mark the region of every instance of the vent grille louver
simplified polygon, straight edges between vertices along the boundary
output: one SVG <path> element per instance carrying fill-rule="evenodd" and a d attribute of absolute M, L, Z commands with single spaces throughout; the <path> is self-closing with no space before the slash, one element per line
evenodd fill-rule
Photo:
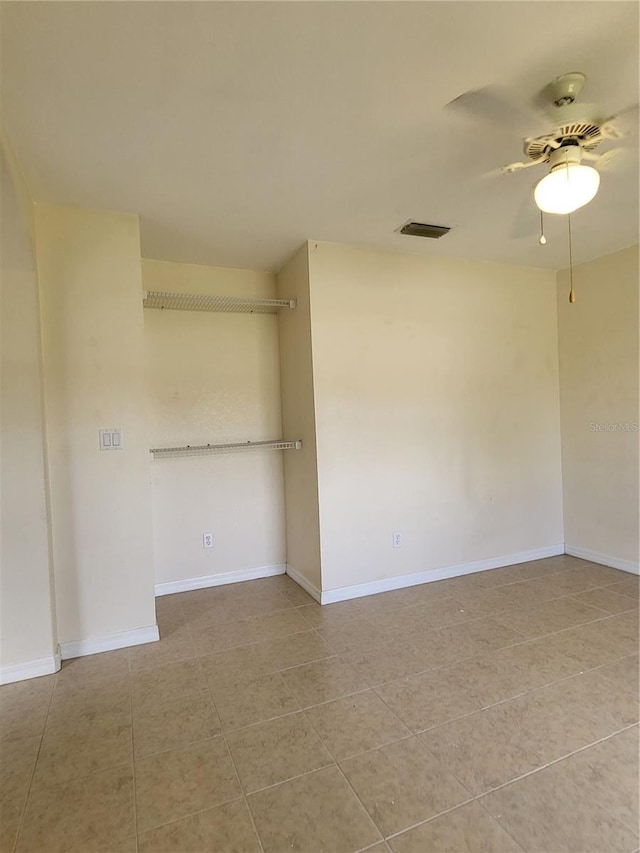
<path fill-rule="evenodd" d="M 426 224 L 411 221 L 407 223 L 400 229 L 400 233 L 406 235 L 430 238 L 436 239 L 441 237 L 450 231 L 450 227 Z"/>

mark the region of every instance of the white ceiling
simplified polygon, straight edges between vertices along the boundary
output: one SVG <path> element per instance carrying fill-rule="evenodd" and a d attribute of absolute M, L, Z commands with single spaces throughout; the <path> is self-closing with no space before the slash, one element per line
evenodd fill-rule
<path fill-rule="evenodd" d="M 538 214 L 530 190 L 544 172 L 544 166 L 511 175 L 497 174 L 497 167 L 522 157 L 521 134 L 444 109 L 444 105 L 464 91 L 503 81 L 533 98 L 553 76 L 576 69 L 589 76 L 582 99 L 600 103 L 608 115 L 638 102 L 638 4 L 634 2 L 450 2 L 2 2 L 2 117 L 35 200 L 140 213 L 144 257 L 223 266 L 277 270 L 305 239 L 353 243 L 406 252 L 431 253 L 551 268 L 568 266 L 566 217 L 548 217 L 546 247 L 537 243 Z M 574 261 L 587 260 L 635 243 L 638 238 L 638 127 L 623 154 L 603 175 L 597 199 L 573 216 Z M 393 233 L 409 219 L 452 226 L 452 232 L 437 242 Z"/>

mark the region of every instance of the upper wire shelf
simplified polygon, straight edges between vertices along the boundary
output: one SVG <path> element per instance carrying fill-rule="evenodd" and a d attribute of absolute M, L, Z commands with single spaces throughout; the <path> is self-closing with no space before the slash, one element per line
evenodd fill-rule
<path fill-rule="evenodd" d="M 187 294 L 152 291 L 143 291 L 143 306 L 149 308 L 176 310 L 244 313 L 277 313 L 280 308 L 296 308 L 296 300 L 247 298 L 205 295 L 201 294 Z"/>

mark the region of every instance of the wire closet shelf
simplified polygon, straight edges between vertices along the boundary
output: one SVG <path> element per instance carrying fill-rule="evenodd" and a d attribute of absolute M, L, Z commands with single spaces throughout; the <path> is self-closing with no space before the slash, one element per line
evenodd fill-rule
<path fill-rule="evenodd" d="M 143 291 L 143 306 L 147 308 L 174 310 L 218 312 L 275 314 L 282 308 L 296 308 L 296 300 L 247 298 L 216 296 L 200 294 L 187 294 L 152 291 Z"/>
<path fill-rule="evenodd" d="M 241 452 L 251 450 L 286 450 L 293 449 L 298 450 L 302 449 L 302 440 L 291 441 L 276 440 L 274 441 L 263 441 L 225 444 L 211 444 L 191 446 L 156 448 L 149 450 L 154 459 L 189 456 L 197 456 Z"/>

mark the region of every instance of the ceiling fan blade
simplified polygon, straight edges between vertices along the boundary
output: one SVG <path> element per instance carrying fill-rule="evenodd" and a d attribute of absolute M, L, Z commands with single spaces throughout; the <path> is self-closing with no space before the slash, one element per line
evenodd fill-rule
<path fill-rule="evenodd" d="M 447 104 L 446 108 L 471 117 L 487 122 L 516 129 L 524 135 L 535 135 L 541 124 L 541 118 L 540 114 L 518 99 L 503 87 L 492 85 L 464 93 Z"/>
<path fill-rule="evenodd" d="M 603 122 L 604 129 L 610 128 L 614 130 L 614 133 L 605 134 L 610 138 L 623 138 L 630 135 L 638 136 L 640 104 L 636 103 L 618 111 Z M 615 131 L 620 131 L 618 135 Z"/>

